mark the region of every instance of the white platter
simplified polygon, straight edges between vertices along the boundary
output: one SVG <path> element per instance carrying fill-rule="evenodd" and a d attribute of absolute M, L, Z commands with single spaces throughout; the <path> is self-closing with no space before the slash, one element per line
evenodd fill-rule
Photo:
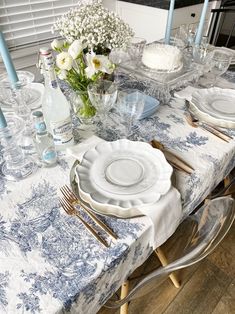
<path fill-rule="evenodd" d="M 196 116 L 200 119 L 207 122 L 217 126 L 229 128 L 235 128 L 235 90 L 229 89 L 223 89 L 214 87 L 207 89 L 201 89 L 196 91 L 192 94 L 192 98 L 189 109 Z"/>
<path fill-rule="evenodd" d="M 153 204 L 163 195 L 167 193 L 171 186 L 172 167 L 167 162 L 162 152 L 152 148 L 149 144 L 141 142 L 134 142 L 124 139 L 113 142 L 104 142 L 100 143 L 94 148 L 89 150 L 85 153 L 81 162 L 77 167 L 76 172 L 78 183 L 78 188 L 81 198 L 102 214 L 112 215 L 125 218 L 135 216 L 140 214 L 138 208 L 142 205 Z"/>

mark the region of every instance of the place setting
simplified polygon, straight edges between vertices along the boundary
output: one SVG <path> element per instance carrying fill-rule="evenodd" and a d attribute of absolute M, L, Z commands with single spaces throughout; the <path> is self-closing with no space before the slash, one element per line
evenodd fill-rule
<path fill-rule="evenodd" d="M 127 219 L 140 217 L 144 215 L 150 219 L 154 231 L 150 241 L 156 243 L 158 231 L 155 227 L 155 225 L 161 215 L 172 207 L 166 208 L 167 200 L 174 200 L 176 208 L 174 216 L 180 218 L 181 214 L 180 195 L 176 188 L 172 186 L 172 180 L 173 170 L 161 151 L 152 147 L 149 143 L 134 141 L 123 139 L 111 142 L 106 142 L 94 136 L 84 142 L 79 150 L 79 146 L 69 153 L 77 157 L 70 171 L 70 183 L 71 187 L 62 187 L 60 190 L 65 199 L 61 201 L 62 206 L 67 214 L 76 216 L 80 211 L 76 211 L 76 205 L 78 205 L 82 212 L 84 209 L 93 215 L 112 217 L 123 219 Z M 109 227 L 100 225 L 99 218 L 95 217 L 98 219 L 98 224 L 113 240 L 115 244 L 117 237 Z M 172 220 L 172 228 L 175 226 Z M 103 243 L 98 239 L 104 246 L 108 246 Z"/>

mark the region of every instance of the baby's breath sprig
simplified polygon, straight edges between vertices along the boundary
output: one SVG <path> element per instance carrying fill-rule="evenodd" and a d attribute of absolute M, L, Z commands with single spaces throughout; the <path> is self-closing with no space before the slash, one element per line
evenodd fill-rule
<path fill-rule="evenodd" d="M 131 38 L 134 34 L 132 30 L 127 23 L 126 23 L 118 16 L 114 13 L 103 7 L 100 0 L 82 2 L 79 7 L 72 9 L 60 17 L 53 26 L 53 30 L 59 32 L 61 36 L 65 38 L 67 42 L 72 42 L 78 38 L 89 50 L 92 50 L 98 54 L 108 52 L 115 48 L 123 48 L 127 46 Z"/>

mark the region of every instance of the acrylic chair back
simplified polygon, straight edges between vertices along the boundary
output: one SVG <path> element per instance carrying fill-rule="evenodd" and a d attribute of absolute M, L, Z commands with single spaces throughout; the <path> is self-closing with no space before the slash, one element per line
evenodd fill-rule
<path fill-rule="evenodd" d="M 179 256 L 172 262 L 165 267 L 161 267 L 147 275 L 134 287 L 124 299 L 116 301 L 109 300 L 106 304 L 105 307 L 115 308 L 119 307 L 129 301 L 144 295 L 162 283 L 172 272 L 192 265 L 200 261 L 213 251 L 217 245 L 221 242 L 229 230 L 234 220 L 235 212 L 234 200 L 232 198 L 223 196 L 209 201 L 205 204 L 194 214 L 181 223 L 174 236 L 178 240 L 174 241 L 178 244 L 176 250 Z M 183 241 L 183 249 L 179 249 L 180 245 Z"/>

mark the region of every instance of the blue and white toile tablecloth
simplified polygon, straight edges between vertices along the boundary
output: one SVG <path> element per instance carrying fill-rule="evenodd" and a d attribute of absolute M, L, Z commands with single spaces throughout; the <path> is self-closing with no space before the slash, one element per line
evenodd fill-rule
<path fill-rule="evenodd" d="M 58 199 L 58 192 L 60 187 L 65 184 L 69 184 L 69 171 L 74 161 L 72 157 L 61 155 L 57 167 L 48 169 L 41 168 L 32 176 L 21 182 L 13 183 L 0 179 L 0 313 L 40 313 L 44 314 L 69 312 L 83 314 L 94 314 L 119 287 L 129 274 L 146 260 L 152 251 L 149 243 L 150 221 L 145 217 L 130 219 L 118 219 L 107 217 L 101 217 L 119 236 L 119 240 L 108 249 L 103 249 L 85 230 L 78 220 L 66 215 L 60 207 Z M 140 140 L 149 141 L 154 138 L 161 141 L 168 148 L 190 163 L 196 170 L 192 175 L 188 176 L 175 171 L 176 185 L 182 196 L 184 217 L 188 215 L 235 166 L 235 140 L 226 143 L 198 128 L 192 128 L 186 122 L 184 116 L 185 105 L 183 99 L 173 99 L 170 103 L 161 107 L 155 115 L 141 122 L 135 132 L 132 140 Z M 97 135 L 107 140 L 116 140 L 119 136 L 119 127 L 114 121 L 109 127 L 97 129 Z M 86 132 L 78 130 L 78 136 L 81 141 Z M 235 130 L 226 130 L 229 134 L 235 138 Z"/>

